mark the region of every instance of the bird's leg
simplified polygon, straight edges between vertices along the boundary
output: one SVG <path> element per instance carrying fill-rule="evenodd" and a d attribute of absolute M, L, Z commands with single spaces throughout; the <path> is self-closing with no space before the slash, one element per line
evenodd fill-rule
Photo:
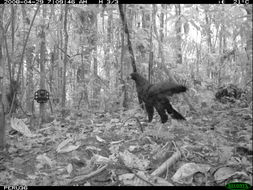
<path fill-rule="evenodd" d="M 140 105 L 143 110 L 144 110 L 144 103 L 140 96 L 138 96 L 138 100 Z"/>
<path fill-rule="evenodd" d="M 163 106 L 158 106 L 160 105 L 156 104 L 156 109 L 160 116 L 161 120 L 162 123 L 166 123 L 168 119 L 168 117 L 165 111 L 165 109 L 163 109 Z"/>
<path fill-rule="evenodd" d="M 149 122 L 151 122 L 153 118 L 154 111 L 154 107 L 152 105 L 146 104 L 145 103 L 146 112 L 147 110 Z"/>
<path fill-rule="evenodd" d="M 180 113 L 175 110 L 169 102 L 167 102 L 166 105 L 166 109 L 168 113 L 169 114 L 170 114 L 173 119 L 182 120 L 186 120 Z"/>

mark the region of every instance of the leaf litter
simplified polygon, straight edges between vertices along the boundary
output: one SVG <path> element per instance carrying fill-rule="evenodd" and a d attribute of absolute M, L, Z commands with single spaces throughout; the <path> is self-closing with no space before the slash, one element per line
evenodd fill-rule
<path fill-rule="evenodd" d="M 1 185 L 73 185 L 96 186 L 167 186 L 190 185 L 194 186 L 201 185 L 208 186 L 219 185 L 223 186 L 228 183 L 234 181 L 246 182 L 251 184 L 252 178 L 252 110 L 235 106 L 231 108 L 219 103 L 212 103 L 211 107 L 203 106 L 203 112 L 188 114 L 187 122 L 179 122 L 171 120 L 164 124 L 161 124 L 157 115 L 152 123 L 147 123 L 145 113 L 141 110 L 136 108 L 119 113 L 95 113 L 80 117 L 73 114 L 65 118 L 65 123 L 61 123 L 57 117 L 49 123 L 45 124 L 39 130 L 29 126 L 29 121 L 15 118 L 11 118 L 10 127 L 19 132 L 13 135 L 9 134 L 7 138 L 8 145 L 5 153 L 1 153 L 0 177 Z"/>

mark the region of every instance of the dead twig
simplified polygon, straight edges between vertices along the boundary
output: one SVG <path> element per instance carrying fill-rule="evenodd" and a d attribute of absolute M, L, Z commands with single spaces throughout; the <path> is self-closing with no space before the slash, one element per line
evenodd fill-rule
<path fill-rule="evenodd" d="M 97 170 L 90 173 L 86 175 L 85 175 L 78 176 L 74 178 L 69 182 L 71 183 L 76 182 L 74 183 L 79 182 L 81 182 L 86 180 L 90 178 L 95 176 L 105 170 L 108 166 L 108 164 L 107 164 L 102 167 L 98 169 Z"/>
<path fill-rule="evenodd" d="M 159 176 L 160 175 L 167 169 L 177 161 L 181 156 L 181 152 L 179 151 L 176 152 L 167 160 L 159 167 L 154 171 L 153 171 L 151 175 Z"/>

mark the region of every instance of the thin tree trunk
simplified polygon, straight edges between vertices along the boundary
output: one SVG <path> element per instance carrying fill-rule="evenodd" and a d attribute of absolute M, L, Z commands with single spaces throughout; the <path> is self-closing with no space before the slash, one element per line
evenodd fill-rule
<path fill-rule="evenodd" d="M 251 80 L 251 84 L 252 84 L 252 44 L 253 40 L 252 33 L 252 29 L 248 31 L 247 30 L 247 35 L 246 50 L 248 59 L 246 65 L 247 70 L 246 71 L 245 84 L 246 84 L 250 83 Z M 252 5 L 245 5 L 245 9 L 247 13 L 247 22 L 251 22 L 252 25 Z M 252 91 L 252 85 L 251 86 L 250 84 L 251 88 L 251 93 Z"/>
<path fill-rule="evenodd" d="M 180 4 L 176 4 L 178 5 L 175 5 L 176 11 L 177 20 L 175 25 L 176 31 L 176 39 L 177 37 L 176 50 L 177 53 L 176 58 L 176 63 L 178 64 L 182 64 L 182 51 L 181 47 L 182 43 L 181 30 L 182 21 L 181 23 L 181 8 Z"/>
<path fill-rule="evenodd" d="M 64 25 L 64 34 L 65 38 L 64 47 L 64 57 L 63 74 L 63 80 L 62 97 L 62 108 L 64 108 L 65 108 L 66 104 L 66 70 L 68 58 L 67 56 L 68 44 L 68 34 L 67 29 L 68 7 L 70 5 L 66 4 L 65 6 L 65 10 Z M 62 114 L 62 118 L 64 118 L 64 115 L 65 111 L 63 111 Z M 66 109 L 62 109 L 64 110 Z"/>
<path fill-rule="evenodd" d="M 43 7 L 42 12 L 43 16 L 41 28 L 40 39 L 41 37 L 40 52 L 40 60 L 39 58 L 40 66 L 40 89 L 45 89 L 45 80 L 46 76 L 45 69 L 45 54 L 46 48 L 45 41 L 46 43 L 45 26 L 46 28 L 45 23 L 46 11 L 46 7 L 44 4 Z M 41 123 L 45 122 L 45 115 L 46 117 L 45 108 L 45 103 L 40 103 L 40 115 Z"/>
<path fill-rule="evenodd" d="M 3 38 L 4 33 L 3 28 L 3 17 L 5 5 L 0 5 L 0 151 L 4 149 L 5 145 L 5 115 L 4 111 L 3 96 L 3 88 L 4 66 L 2 50 Z"/>

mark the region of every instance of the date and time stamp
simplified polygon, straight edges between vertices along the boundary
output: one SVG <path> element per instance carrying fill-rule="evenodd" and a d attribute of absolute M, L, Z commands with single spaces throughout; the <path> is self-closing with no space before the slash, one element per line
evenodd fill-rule
<path fill-rule="evenodd" d="M 119 3 L 118 0 L 4 0 L 4 4 L 87 4 L 91 3 L 102 4 L 117 4 Z"/>
<path fill-rule="evenodd" d="M 119 1 L 121 0 L 4 0 L 4 4 L 87 4 L 91 3 L 102 4 L 117 4 L 121 3 Z M 216 4 L 251 4 L 252 2 L 252 0 L 217 0 Z M 157 3 L 159 3 L 158 1 Z"/>
<path fill-rule="evenodd" d="M 252 1 L 250 0 L 218 0 L 218 3 L 221 4 L 239 4 L 237 5 L 242 4 L 247 4 L 245 5 L 252 3 Z"/>

